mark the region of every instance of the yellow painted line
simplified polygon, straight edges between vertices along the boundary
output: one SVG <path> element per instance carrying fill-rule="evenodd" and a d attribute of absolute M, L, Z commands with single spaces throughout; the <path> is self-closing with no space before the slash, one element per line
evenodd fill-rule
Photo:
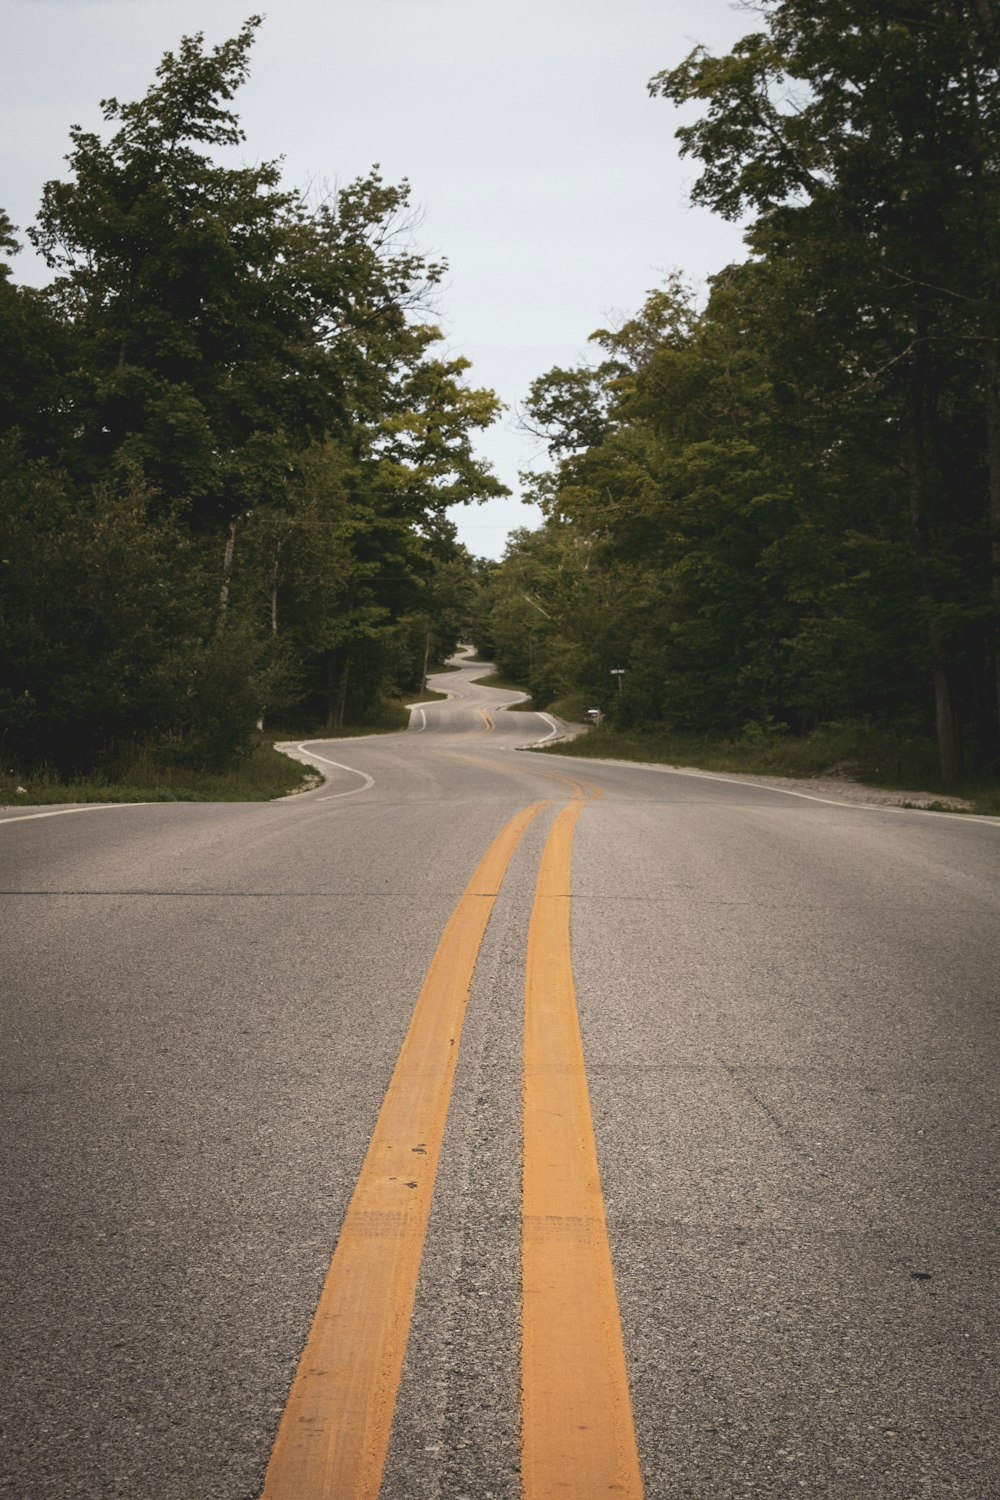
<path fill-rule="evenodd" d="M 590 800 L 600 800 L 603 796 L 603 790 L 595 783 L 585 781 L 575 778 L 561 776 L 553 772 L 541 772 L 546 778 L 563 782 L 571 787 L 574 798 Z"/>
<path fill-rule="evenodd" d="M 486 727 L 485 732 L 489 732 L 494 730 L 494 723 L 488 712 L 484 709 L 480 708 L 478 712 L 480 716 L 483 720 Z"/>
<path fill-rule="evenodd" d="M 387 1449 L 467 1000 L 480 945 L 507 867 L 528 825 L 546 803 L 537 802 L 517 813 L 490 846 L 446 926 L 419 997 L 380 1112 L 361 1173 L 341 1231 L 311 1329 L 279 1428 L 266 1477 L 262 1500 L 377 1500 Z"/>
<path fill-rule="evenodd" d="M 524 1147 L 522 1229 L 522 1483 L 524 1500 L 641 1500 L 643 1491 L 577 1011 L 570 952 L 570 892 L 572 840 L 581 802 L 566 807 L 554 821 L 540 866 L 528 937 L 524 1074 Z"/>
<path fill-rule="evenodd" d="M 556 783 L 569 788 L 574 799 L 600 800 L 603 796 L 603 790 L 595 783 L 583 781 L 577 778 L 561 774 L 548 769 L 542 770 L 532 764 L 531 774 Z M 524 773 L 508 761 L 501 763 L 496 760 L 457 752 L 435 752 L 439 758 L 451 759 L 474 765 L 486 767 L 510 778 L 521 779 Z"/>

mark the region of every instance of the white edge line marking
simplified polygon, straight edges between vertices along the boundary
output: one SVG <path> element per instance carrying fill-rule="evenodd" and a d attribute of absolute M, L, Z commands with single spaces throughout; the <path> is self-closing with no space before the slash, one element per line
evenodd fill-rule
<path fill-rule="evenodd" d="M 160 803 L 132 802 L 123 804 L 103 803 L 71 808 L 64 808 L 51 811 L 31 814 L 24 813 L 11 817 L 0 818 L 0 825 L 9 824 L 56 816 L 137 807 L 169 805 Z M 291 748 L 300 750 L 311 758 L 353 773 L 363 778 L 363 785 L 350 791 L 318 798 L 314 800 L 322 801 L 350 795 L 366 790 L 374 784 L 374 780 L 365 773 L 354 768 L 331 761 L 305 748 L 308 743 L 325 743 L 325 741 L 303 742 Z M 290 750 L 282 748 L 281 753 L 290 754 Z M 287 805 L 291 805 L 292 799 L 288 799 Z M 272 799 L 276 801 L 283 801 L 286 799 Z"/>
<path fill-rule="evenodd" d="M 536 745 L 544 744 L 558 733 L 559 727 L 557 723 L 546 713 L 539 713 L 538 716 L 551 726 L 550 732 L 540 740 L 533 743 Z"/>
<path fill-rule="evenodd" d="M 116 803 L 102 803 L 30 814 L 26 813 L 0 818 L 0 825 L 11 824 L 58 816 L 139 807 L 168 805 L 144 802 Z M 364 784 L 349 791 L 317 798 L 317 801 L 333 800 L 366 790 L 375 784 L 372 777 L 360 770 L 328 759 L 305 748 L 308 743 L 325 743 L 325 741 L 301 742 L 294 747 L 313 759 L 362 777 Z"/>
<path fill-rule="evenodd" d="M 361 786 L 348 791 L 316 798 L 317 801 L 334 800 L 370 789 L 375 784 L 374 778 L 362 771 L 339 762 L 335 762 L 307 748 L 307 746 L 316 743 L 327 743 L 320 739 L 319 741 L 301 742 L 294 747 L 312 759 L 361 777 L 363 782 Z"/>
<path fill-rule="evenodd" d="M 52 811 L 32 814 L 23 814 L 12 817 L 0 818 L 0 824 L 10 824 L 42 818 L 74 814 L 155 805 L 147 802 L 131 802 L 122 804 L 102 803 L 70 808 L 64 808 Z"/>
<path fill-rule="evenodd" d="M 750 780 L 742 780 L 711 773 L 656 764 L 609 759 L 602 760 L 579 757 L 566 757 L 583 761 L 593 767 L 602 764 L 716 781 L 736 786 L 741 786 L 809 800 L 827 805 L 871 812 L 914 813 L 940 820 L 948 819 L 967 824 L 1000 828 L 1000 820 L 968 814 L 938 812 L 930 809 L 902 807 L 894 804 L 875 804 L 835 800 Z"/>

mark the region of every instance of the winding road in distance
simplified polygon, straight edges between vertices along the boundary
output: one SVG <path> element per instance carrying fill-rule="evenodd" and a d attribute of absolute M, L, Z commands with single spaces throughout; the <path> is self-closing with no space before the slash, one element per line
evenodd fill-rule
<path fill-rule="evenodd" d="M 517 752 L 558 732 L 545 715 L 504 711 L 517 695 L 475 686 L 469 664 L 431 681 L 453 696 L 414 711 L 409 733 L 301 746 L 328 779 L 313 792 L 277 802 L 0 810 L 3 958 L 0 1495 L 20 1500 L 526 1500 L 750 1500 L 989 1500 L 1000 1495 L 997 1443 L 998 997 L 1000 990 L 1000 822 L 850 805 L 709 776 Z"/>

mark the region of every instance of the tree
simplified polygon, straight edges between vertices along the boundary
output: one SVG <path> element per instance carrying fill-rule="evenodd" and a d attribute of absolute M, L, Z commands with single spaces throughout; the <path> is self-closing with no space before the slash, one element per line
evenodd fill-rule
<path fill-rule="evenodd" d="M 70 358 L 68 330 L 51 311 L 44 296 L 32 288 L 15 286 L 9 264 L 0 258 L 0 436 L 16 429 L 22 441 L 36 453 L 59 447 L 67 434 L 60 383 Z M 15 230 L 7 214 L 0 210 L 0 253 L 15 254 L 19 248 Z"/>
<path fill-rule="evenodd" d="M 148 499 L 138 478 L 94 489 L 75 487 L 69 476 L 45 462 L 28 458 L 16 439 L 8 438 L 0 450 L 0 632 L 4 641 L 4 669 L 0 685 L 0 720 L 4 727 L 4 754 L 20 765 L 48 764 L 64 774 L 107 769 L 135 746 L 169 746 L 191 764 L 218 767 L 246 748 L 261 701 L 270 691 L 267 666 L 250 631 L 240 627 L 218 633 L 211 587 L 214 557 L 206 542 L 169 517 L 148 518 Z"/>
<path fill-rule="evenodd" d="M 817 7 L 800 0 L 764 0 L 767 30 L 746 37 L 722 60 L 697 49 L 680 66 L 652 79 L 651 90 L 676 102 L 707 101 L 708 114 L 678 131 L 683 150 L 703 163 L 693 196 L 731 218 L 748 208 L 758 211 L 747 238 L 757 256 L 792 254 L 812 265 L 811 301 L 822 336 L 835 327 L 839 343 L 852 345 L 855 368 L 887 399 L 911 512 L 911 545 L 917 558 L 942 773 L 953 781 L 960 767 L 961 667 L 990 608 L 1000 602 L 997 566 L 1000 430 L 998 341 L 1000 306 L 995 212 L 1000 161 L 1000 85 L 992 10 L 986 5 L 920 0 L 904 7 L 894 0 L 861 7 L 852 0 Z M 977 399 L 989 443 L 979 443 L 982 470 L 966 478 L 984 496 L 988 466 L 991 504 L 975 506 L 946 479 L 956 431 L 967 425 L 970 399 Z M 993 541 L 992 580 L 976 562 Z"/>
<path fill-rule="evenodd" d="M 163 58 L 151 88 L 136 102 L 103 101 L 110 137 L 72 128 L 69 179 L 47 183 L 33 239 L 57 275 L 43 294 L 22 293 L 0 266 L 0 333 L 9 334 L 0 361 L 0 428 L 17 428 L 17 544 L 9 597 L 37 597 L 37 580 L 55 578 L 48 516 L 29 543 L 23 497 L 35 490 L 52 496 L 52 514 L 92 559 L 107 542 L 120 570 L 122 632 L 114 675 L 95 672 L 93 714 L 76 692 L 64 695 L 94 727 L 101 693 L 122 699 L 105 717 L 113 738 L 148 732 L 236 749 L 263 710 L 319 708 L 337 725 L 347 709 L 368 710 L 396 669 L 401 622 L 432 619 L 441 570 L 458 556 L 446 507 L 506 492 L 472 448 L 472 434 L 496 420 L 497 398 L 466 383 L 467 361 L 441 358 L 429 301 L 446 268 L 415 247 L 408 184 L 386 185 L 377 169 L 316 204 L 281 185 L 278 163 L 232 168 L 216 156 L 244 139 L 231 101 L 246 78 L 259 17 L 251 17 L 236 37 L 210 49 L 198 33 Z M 66 608 L 26 614 L 36 638 L 22 641 L 16 704 L 38 704 L 67 679 L 60 652 L 77 662 Z M 155 709 L 142 684 L 174 669 L 178 641 L 198 667 L 178 701 L 167 690 Z M 157 566 L 163 593 L 189 601 L 183 623 L 149 601 Z M 132 609 L 128 546 L 136 547 L 135 591 L 159 626 L 144 629 Z M 91 612 L 84 575 L 75 574 L 64 598 Z M 85 759 L 99 756 L 99 731 L 87 729 Z M 174 574 L 172 546 L 189 568 L 182 587 Z M 26 709 L 19 744 L 35 755 Z M 1 218 L 0 248 L 12 246 L 12 228 Z M 100 661 L 105 646 L 83 633 Z M 218 693 L 199 690 L 216 674 Z"/>
<path fill-rule="evenodd" d="M 610 666 L 629 668 L 610 710 L 619 723 L 664 724 L 681 731 L 731 733 L 749 724 L 807 730 L 830 718 L 869 716 L 907 722 L 919 693 L 918 661 L 912 648 L 920 626 L 918 581 L 908 548 L 908 514 L 891 424 L 858 388 L 851 347 L 816 341 L 814 320 L 802 294 L 811 270 L 798 259 L 771 257 L 728 268 L 713 279 L 708 305 L 696 316 L 687 296 L 673 297 L 669 320 L 659 291 L 621 330 L 596 335 L 611 356 L 586 378 L 600 383 L 607 416 L 599 442 L 566 453 L 540 487 L 549 532 L 560 526 L 587 547 L 588 590 L 601 600 L 595 619 L 559 617 L 578 645 L 602 643 L 590 668 L 578 651 L 578 686 L 602 701 Z M 572 413 L 563 410 L 552 451 L 559 456 Z M 497 595 L 512 592 L 497 579 Z"/>
<path fill-rule="evenodd" d="M 149 92 L 135 104 L 103 100 L 104 119 L 119 123 L 109 142 L 74 126 L 69 160 L 74 180 L 47 183 L 33 240 L 58 274 L 49 296 L 74 325 L 79 351 L 72 392 L 79 437 L 79 463 L 97 478 L 115 460 L 137 467 L 163 502 L 203 524 L 229 520 L 279 486 L 289 451 L 343 418 L 340 382 L 317 323 L 312 263 L 300 250 L 309 227 L 298 195 L 280 189 L 277 163 L 239 169 L 217 164 L 206 152 L 243 140 L 238 121 L 226 104 L 245 79 L 257 18 L 251 18 L 236 37 L 207 52 L 200 33 L 164 57 Z"/>

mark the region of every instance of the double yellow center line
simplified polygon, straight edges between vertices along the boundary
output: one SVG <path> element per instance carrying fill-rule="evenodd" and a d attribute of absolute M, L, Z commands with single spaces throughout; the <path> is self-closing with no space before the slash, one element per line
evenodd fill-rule
<path fill-rule="evenodd" d="M 581 804 L 576 800 L 557 816 L 542 856 L 528 936 L 524 1054 L 524 1146 L 522 1212 L 522 1484 L 525 1500 L 589 1499 L 612 1494 L 636 1500 L 643 1492 L 635 1439 L 619 1313 L 605 1217 L 571 962 L 570 935 L 570 888 L 572 839 Z"/>
<path fill-rule="evenodd" d="M 342 1229 L 271 1455 L 262 1500 L 377 1500 L 387 1451 L 467 1000 L 480 947 L 507 868 L 529 824 L 547 804 L 539 801 L 517 813 L 489 847 L 444 930 L 413 1013 Z M 585 1500 L 609 1493 L 638 1500 L 642 1491 L 570 962 L 569 916 L 572 837 L 581 802 L 575 800 L 556 817 L 542 857 L 529 931 L 526 989 L 522 1259 L 522 1481 L 525 1500 L 564 1496 Z"/>

